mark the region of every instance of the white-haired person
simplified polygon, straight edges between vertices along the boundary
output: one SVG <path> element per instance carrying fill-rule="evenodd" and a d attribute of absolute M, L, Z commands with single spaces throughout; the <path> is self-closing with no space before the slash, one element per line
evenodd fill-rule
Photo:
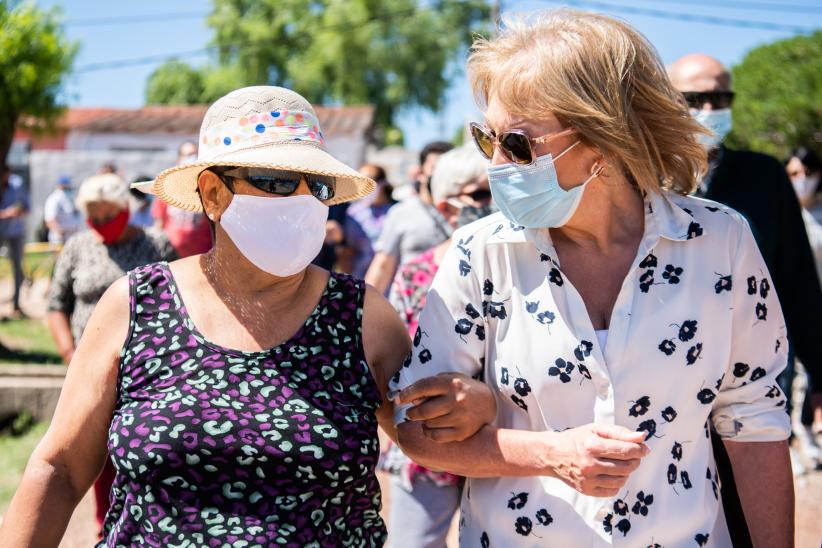
<path fill-rule="evenodd" d="M 148 187 L 159 199 L 187 211 L 204 213 L 214 226 L 215 244 L 207 253 L 172 262 L 158 262 L 137 269 L 115 282 L 101 298 L 75 351 L 50 429 L 34 452 L 0 529 L 0 546 L 57 546 L 74 508 L 110 454 L 116 472 L 102 542 L 108 546 L 381 546 L 386 536 L 376 471 L 379 450 L 377 423 L 394 435 L 392 404 L 384 398 L 388 380 L 400 366 L 412 342 L 386 298 L 357 279 L 310 265 L 324 241 L 328 206 L 364 196 L 374 189 L 374 182 L 328 154 L 315 109 L 296 92 L 273 86 L 254 86 L 233 91 L 210 106 L 202 123 L 198 159 L 163 171 Z M 480 388 L 452 398 L 476 409 L 493 408 L 493 397 L 480 382 L 460 384 Z M 470 435 L 492 418 L 486 412 L 469 421 L 459 412 L 460 424 L 441 418 L 443 427 Z"/>
<path fill-rule="evenodd" d="M 494 39 L 475 41 L 468 63 L 469 78 L 486 120 L 473 126 L 473 140 L 487 159 L 491 191 L 500 213 L 458 230 L 431 287 L 410 358 L 395 380 L 400 447 L 419 464 L 467 476 L 461 507 L 462 546 L 730 546 L 711 445 L 709 422 L 725 443 L 755 546 L 792 546 L 794 497 L 787 442 L 790 426 L 776 377 L 788 360 L 785 324 L 768 272 L 746 221 L 736 212 L 717 203 L 689 196 L 706 167 L 706 154 L 697 137 L 705 133 L 670 82 L 656 52 L 643 36 L 623 22 L 600 14 L 563 10 L 510 19 Z M 444 371 L 483 376 L 497 396 L 497 419 L 465 441 L 437 443 L 439 434 L 417 423 L 428 416 L 410 403 L 426 399 L 428 382 Z"/>
<path fill-rule="evenodd" d="M 382 466 L 391 474 L 391 503 L 389 521 L 391 525 L 390 545 L 394 548 L 444 547 L 453 516 L 459 506 L 462 478 L 456 475 L 428 469 L 413 462 L 394 444 L 390 444 L 383 456 Z M 472 144 L 448 151 L 439 157 L 430 181 L 430 192 L 433 204 L 452 228 L 458 228 L 488 215 L 493 211 L 485 160 Z M 416 333 L 418 317 L 425 304 L 426 296 L 441 261 L 451 243 L 449 239 L 401 265 L 390 288 L 389 299 L 412 336 Z"/>
<path fill-rule="evenodd" d="M 86 218 L 89 229 L 81 232 L 68 240 L 58 258 L 49 291 L 48 304 L 48 324 L 64 363 L 69 364 L 95 307 L 110 285 L 132 269 L 159 261 L 176 259 L 176 253 L 167 238 L 158 231 L 148 231 L 129 225 L 130 194 L 128 184 L 115 174 L 99 174 L 82 182 L 75 201 L 79 210 Z M 95 486 L 98 525 L 102 526 L 108 506 L 109 492 L 113 478 L 113 467 L 107 462 Z"/>

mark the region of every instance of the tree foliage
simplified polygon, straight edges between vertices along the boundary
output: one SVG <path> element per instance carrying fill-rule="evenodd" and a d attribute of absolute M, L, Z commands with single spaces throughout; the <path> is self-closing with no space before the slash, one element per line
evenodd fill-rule
<path fill-rule="evenodd" d="M 13 138 L 15 127 L 22 116 L 31 116 L 34 123 L 47 126 L 63 111 L 58 98 L 65 78 L 70 69 L 78 47 L 66 38 L 59 24 L 59 13 L 54 10 L 44 11 L 27 2 L 21 4 L 0 0 L 0 160 L 5 161 Z"/>
<path fill-rule="evenodd" d="M 202 69 L 205 89 L 200 98 L 202 102 L 210 102 L 231 89 L 245 85 L 268 83 L 293 88 L 313 103 L 372 104 L 376 109 L 376 123 L 383 131 L 391 128 L 398 112 L 404 107 L 419 106 L 436 111 L 440 108 L 449 83 L 462 64 L 453 61 L 488 20 L 490 9 L 486 0 L 438 0 L 423 3 L 418 0 L 214 0 L 214 10 L 207 21 L 215 32 L 214 44 L 218 51 L 218 67 Z M 174 93 L 148 97 L 154 102 L 169 102 Z M 167 72 L 164 65 L 152 75 L 150 86 Z"/>
<path fill-rule="evenodd" d="M 730 145 L 766 152 L 781 158 L 786 158 L 791 149 L 802 145 L 822 154 L 822 30 L 810 35 L 799 36 L 758 47 L 750 51 L 739 65 L 732 68 L 733 82 L 736 98 L 733 108 L 734 130 L 729 139 Z"/>
<path fill-rule="evenodd" d="M 203 74 L 189 65 L 173 58 L 159 67 L 152 75 L 147 85 L 146 92 L 146 103 L 151 104 L 195 104 L 202 100 L 205 91 Z"/>

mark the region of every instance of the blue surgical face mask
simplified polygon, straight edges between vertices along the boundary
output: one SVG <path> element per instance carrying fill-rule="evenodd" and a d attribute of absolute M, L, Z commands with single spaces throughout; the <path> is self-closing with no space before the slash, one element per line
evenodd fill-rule
<path fill-rule="evenodd" d="M 693 115 L 694 119 L 707 129 L 711 131 L 713 135 L 699 135 L 699 140 L 704 147 L 709 150 L 719 146 L 724 139 L 732 129 L 732 117 L 730 109 L 722 109 L 718 110 L 699 110 Z"/>
<path fill-rule="evenodd" d="M 532 165 L 507 164 L 488 167 L 489 182 L 494 201 L 501 212 L 513 223 L 529 228 L 547 228 L 560 227 L 569 221 L 576 211 L 582 198 L 585 187 L 601 170 L 597 171 L 581 184 L 565 191 L 559 184 L 554 163 L 580 142 L 578 141 L 553 158 L 550 154 L 540 156 Z"/>

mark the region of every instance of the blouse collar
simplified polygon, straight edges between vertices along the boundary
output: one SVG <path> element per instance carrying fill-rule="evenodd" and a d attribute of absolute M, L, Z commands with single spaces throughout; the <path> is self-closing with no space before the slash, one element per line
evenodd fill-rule
<path fill-rule="evenodd" d="M 642 241 L 641 247 L 651 249 L 661 237 L 679 243 L 703 236 L 704 229 L 693 217 L 691 212 L 677 204 L 667 191 L 646 193 L 643 197 L 645 213 L 645 231 Z M 493 231 L 486 243 L 491 244 L 533 243 L 539 251 L 557 265 L 560 265 L 548 229 L 530 229 L 514 224 L 500 215 L 501 221 L 498 225 L 491 225 Z"/>

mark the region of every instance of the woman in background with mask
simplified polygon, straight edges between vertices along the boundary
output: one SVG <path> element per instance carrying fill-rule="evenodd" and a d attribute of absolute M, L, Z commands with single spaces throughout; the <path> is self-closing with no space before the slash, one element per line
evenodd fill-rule
<path fill-rule="evenodd" d="M 462 478 L 452 474 L 430 470 L 413 462 L 394 444 L 390 444 L 383 456 L 382 467 L 391 474 L 391 512 L 389 521 L 392 525 L 391 548 L 424 548 L 445 546 L 452 519 L 459 505 Z M 459 228 L 492 213 L 491 194 L 488 184 L 485 161 L 475 147 L 468 145 L 444 153 L 439 159 L 432 174 L 429 188 L 434 205 L 452 228 Z M 400 266 L 390 290 L 389 299 L 413 337 L 416 332 L 419 313 L 425 306 L 426 296 L 441 261 L 452 242 L 451 238 Z M 426 412 L 422 406 L 417 412 Z"/>
<path fill-rule="evenodd" d="M 467 70 L 486 120 L 471 127 L 475 144 L 490 161 L 488 172 L 495 205 L 502 211 L 456 231 L 428 294 L 409 360 L 391 386 L 400 391 L 396 399 L 399 446 L 419 464 L 467 476 L 462 501 L 461 540 L 462 546 L 731 546 L 723 517 L 708 421 L 725 441 L 755 546 L 791 546 L 793 541 L 793 488 L 787 445 L 789 422 L 775 377 L 786 364 L 787 348 L 783 318 L 764 263 L 745 219 L 717 203 L 688 196 L 706 168 L 706 154 L 697 137 L 705 131 L 692 117 L 649 42 L 629 25 L 606 16 L 567 9 L 508 20 L 495 38 L 474 42 Z M 482 376 L 497 396 L 497 420 L 464 442 L 437 443 L 439 434 L 417 424 L 428 380 L 445 371 Z"/>
<path fill-rule="evenodd" d="M 822 186 L 819 181 L 822 176 L 822 162 L 814 151 L 801 147 L 794 150 L 785 164 L 787 173 L 794 187 L 803 210 L 803 218 L 807 229 L 810 242 L 816 258 L 817 271 L 822 281 Z"/>
<path fill-rule="evenodd" d="M 69 364 L 95 307 L 110 285 L 130 270 L 153 262 L 177 259 L 176 253 L 164 234 L 154 231 L 147 231 L 129 224 L 129 187 L 117 174 L 102 174 L 91 177 L 81 184 L 76 200 L 77 207 L 86 218 L 90 229 L 80 233 L 68 240 L 58 258 L 50 287 L 48 305 L 48 321 L 51 332 L 65 364 Z M 113 469 L 108 461 L 95 485 L 98 524 L 101 528 L 108 506 L 108 496 L 113 478 Z"/>
<path fill-rule="evenodd" d="M 51 427 L 32 457 L 0 530 L 1 546 L 57 546 L 74 507 L 98 473 L 108 451 L 117 470 L 103 535 L 105 545 L 266 546 L 270 545 L 381 546 L 387 532 L 380 517 L 380 491 L 374 471 L 378 456 L 377 421 L 393 434 L 391 403 L 383 398 L 389 377 L 399 368 L 411 341 L 388 301 L 358 280 L 309 265 L 323 244 L 328 206 L 367 195 L 375 183 L 328 155 L 314 109 L 298 94 L 279 87 L 261 86 L 236 90 L 211 105 L 201 127 L 199 161 L 166 169 L 149 187 L 160 199 L 188 211 L 202 211 L 214 225 L 216 243 L 210 252 L 171 263 L 155 263 L 133 271 L 113 284 L 100 301 L 76 350 Z M 469 435 L 492 418 L 488 414 L 473 424 L 442 422 Z M 487 390 L 471 403 L 474 408 L 494 407 Z"/>
<path fill-rule="evenodd" d="M 822 175 L 822 161 L 813 151 L 803 147 L 794 150 L 785 164 L 786 170 L 796 192 L 802 209 L 802 214 L 811 248 L 816 260 L 817 273 L 822 283 L 822 187 L 819 180 Z M 815 417 L 813 407 L 810 402 L 812 390 L 810 386 L 806 391 L 800 417 L 800 425 L 793 431 L 799 443 L 799 448 L 812 467 L 818 469 L 822 466 L 822 453 L 815 436 L 822 431 L 822 414 L 818 410 Z"/>

